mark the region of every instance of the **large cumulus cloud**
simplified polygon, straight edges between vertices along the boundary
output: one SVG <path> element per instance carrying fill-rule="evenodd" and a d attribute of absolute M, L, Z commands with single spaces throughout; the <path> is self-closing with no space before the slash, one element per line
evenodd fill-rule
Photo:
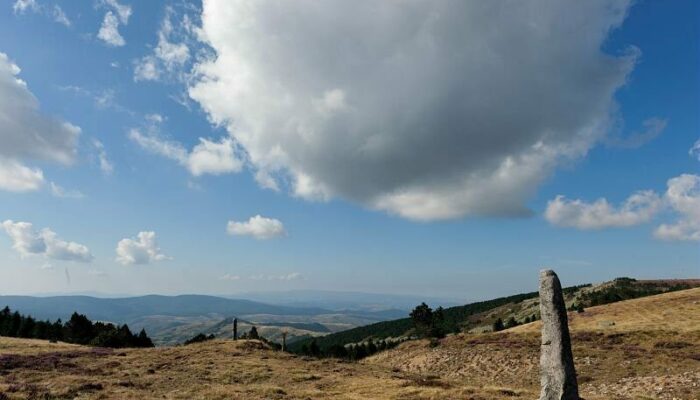
<path fill-rule="evenodd" d="M 40 112 L 38 99 L 31 93 L 24 81 L 19 78 L 20 68 L 10 60 L 6 54 L 0 52 L 0 190 L 20 192 L 40 189 L 44 182 L 43 172 L 39 169 L 29 167 L 24 164 L 25 160 L 47 161 L 70 165 L 75 159 L 80 128 L 62 120 L 45 115 Z"/>
<path fill-rule="evenodd" d="M 213 123 L 225 125 L 233 138 L 246 150 L 249 163 L 262 187 L 288 188 L 294 195 L 309 199 L 343 198 L 415 220 L 450 219 L 467 215 L 527 215 L 526 202 L 543 179 L 562 161 L 581 157 L 606 133 L 615 113 L 614 94 L 632 70 L 638 51 L 632 48 L 615 55 L 600 50 L 611 30 L 623 23 L 629 1 L 444 1 L 420 2 L 333 1 L 294 3 L 204 0 L 200 35 L 216 54 L 194 66 L 197 78 L 189 88 L 190 96 L 201 104 Z"/>

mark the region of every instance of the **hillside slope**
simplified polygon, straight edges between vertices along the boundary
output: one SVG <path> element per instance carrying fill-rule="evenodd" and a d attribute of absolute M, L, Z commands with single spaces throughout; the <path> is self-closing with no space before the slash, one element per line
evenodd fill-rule
<path fill-rule="evenodd" d="M 587 399 L 603 398 L 630 399 L 636 398 L 683 399 L 697 399 L 700 394 L 700 288 L 695 288 L 589 308 L 583 313 L 569 313 L 574 355 L 583 397 Z M 409 341 L 392 350 L 378 354 L 363 361 L 365 365 L 381 366 L 401 372 L 436 376 L 462 381 L 469 385 L 502 385 L 529 391 L 534 398 L 539 386 L 538 366 L 541 323 L 539 321 L 496 333 L 454 335 L 442 340 L 438 347 L 430 347 L 427 341 Z"/>
<path fill-rule="evenodd" d="M 539 314 L 538 292 L 530 292 L 444 309 L 443 332 L 463 332 L 478 333 L 491 331 L 493 323 L 498 319 L 505 321 L 512 319 L 517 323 L 521 323 L 538 318 Z M 586 306 L 608 303 L 700 286 L 700 279 L 672 280 L 652 280 L 646 281 L 627 278 L 619 278 L 615 280 L 594 285 L 588 284 L 564 288 L 564 294 L 567 305 L 580 304 Z M 412 334 L 413 323 L 410 318 L 402 318 L 359 327 L 321 337 L 310 338 L 296 342 L 289 348 L 293 351 L 300 352 L 303 346 L 314 340 L 323 351 L 335 345 L 344 345 L 361 342 L 370 338 L 377 339 L 404 337 Z"/>

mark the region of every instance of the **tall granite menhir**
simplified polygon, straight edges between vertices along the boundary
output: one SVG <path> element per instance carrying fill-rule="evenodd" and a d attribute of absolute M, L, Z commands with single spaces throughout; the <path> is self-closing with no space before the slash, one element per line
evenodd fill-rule
<path fill-rule="evenodd" d="M 579 400 L 578 388 L 571 346 L 567 314 L 560 282 L 555 272 L 551 270 L 541 270 L 540 275 L 539 293 L 540 299 L 540 308 L 542 324 L 540 370 L 541 378 L 541 391 L 540 400 Z"/>

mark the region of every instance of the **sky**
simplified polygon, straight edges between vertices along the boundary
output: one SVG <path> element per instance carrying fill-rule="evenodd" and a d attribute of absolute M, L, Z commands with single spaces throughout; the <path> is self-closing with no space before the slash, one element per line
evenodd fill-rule
<path fill-rule="evenodd" d="M 7 0 L 0 9 L 0 293 L 234 294 L 247 292 L 310 289 L 423 295 L 471 300 L 536 290 L 538 269 L 555 268 L 565 285 L 609 280 L 616 277 L 675 278 L 700 277 L 700 3 L 693 1 L 580 1 L 289 2 L 247 1 Z"/>

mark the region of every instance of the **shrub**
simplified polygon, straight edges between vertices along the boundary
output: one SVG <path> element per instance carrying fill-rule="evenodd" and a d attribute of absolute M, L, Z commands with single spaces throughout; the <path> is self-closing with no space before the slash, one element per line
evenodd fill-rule
<path fill-rule="evenodd" d="M 202 342 L 214 339 L 216 335 L 212 334 L 208 335 L 208 336 L 202 333 L 200 333 L 195 336 L 187 340 L 182 344 L 187 345 Z"/>

